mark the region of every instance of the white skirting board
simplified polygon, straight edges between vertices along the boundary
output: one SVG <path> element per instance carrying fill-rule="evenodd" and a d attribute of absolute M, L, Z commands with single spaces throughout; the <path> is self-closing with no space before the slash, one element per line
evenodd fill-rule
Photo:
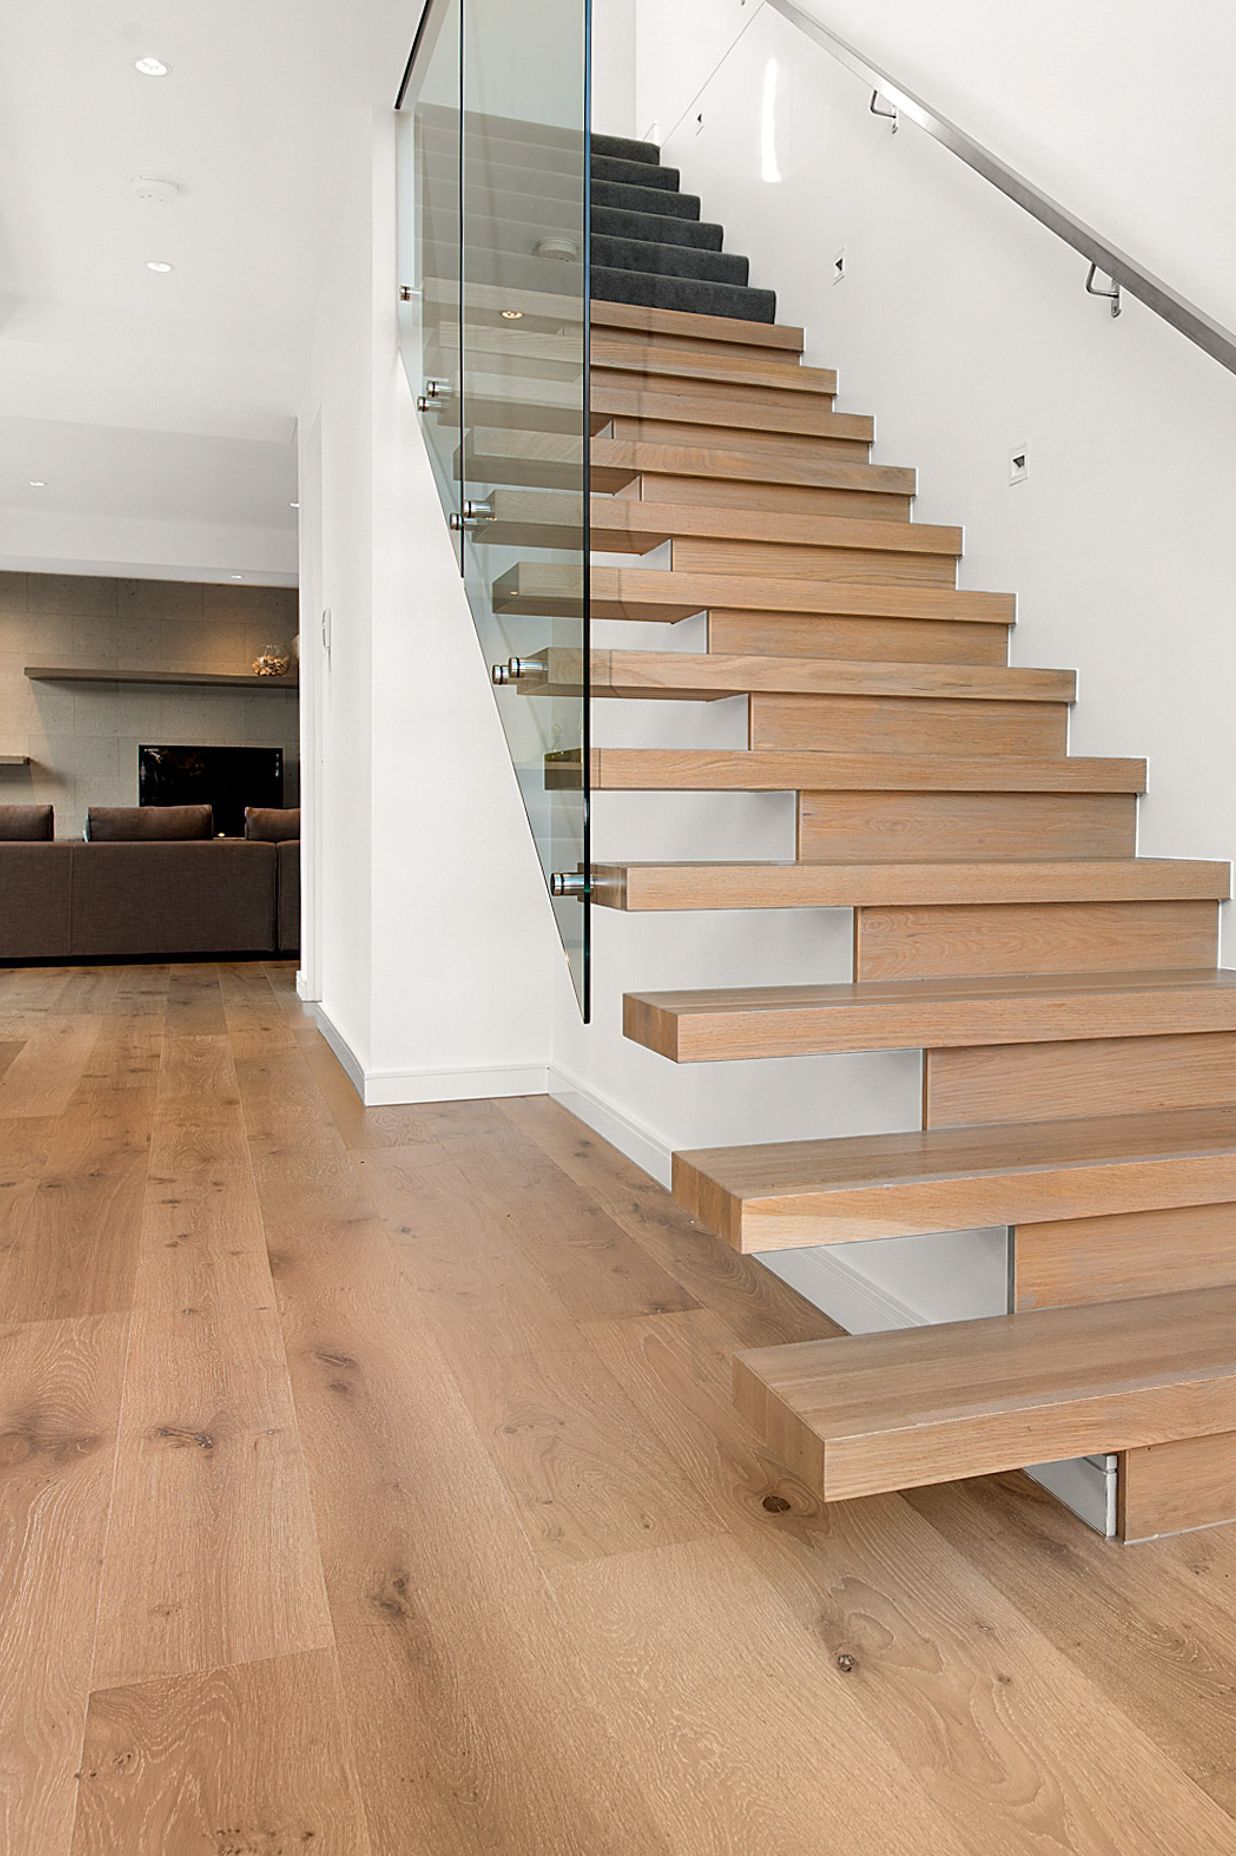
<path fill-rule="evenodd" d="M 366 1069 L 349 1042 L 319 1004 L 313 1007 L 314 1022 L 347 1074 L 364 1106 L 373 1107 L 427 1102 L 473 1100 L 547 1093 L 547 1067 L 543 1064 L 485 1066 L 445 1070 L 386 1071 Z"/>
<path fill-rule="evenodd" d="M 864 1333 L 924 1324 L 931 1316 L 894 1296 L 829 1247 L 763 1253 L 758 1260 L 851 1333 Z M 670 1184 L 672 1153 L 651 1131 L 605 1101 L 578 1078 L 552 1065 L 549 1072 L 549 1094 L 664 1186 Z M 1116 1473 L 1114 1456 L 1099 1456 L 1028 1466 L 1026 1472 L 1093 1529 L 1111 1538 L 1116 1530 Z"/>

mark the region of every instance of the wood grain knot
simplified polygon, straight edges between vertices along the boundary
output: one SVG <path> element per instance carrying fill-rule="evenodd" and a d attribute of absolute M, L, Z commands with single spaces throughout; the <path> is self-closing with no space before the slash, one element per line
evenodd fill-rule
<path fill-rule="evenodd" d="M 89 1455 L 100 1446 L 102 1439 L 98 1434 L 58 1434 L 32 1423 L 0 1434 L 0 1469 L 17 1467 L 37 1456 L 47 1457 L 58 1464 L 74 1458 Z"/>
<path fill-rule="evenodd" d="M 286 1826 L 271 1829 L 229 1828 L 216 1829 L 213 1834 L 216 1856 L 292 1856 L 292 1851 L 303 1850 L 316 1836 L 315 1830 L 302 1826 Z"/>
<path fill-rule="evenodd" d="M 206 1452 L 214 1451 L 217 1441 L 208 1432 L 173 1426 L 160 1426 L 157 1431 L 157 1436 L 177 1448 L 195 1447 Z"/>
<path fill-rule="evenodd" d="M 769 1494 L 762 1499 L 762 1508 L 771 1513 L 783 1513 L 790 1510 L 791 1504 L 785 1497 L 775 1494 Z"/>

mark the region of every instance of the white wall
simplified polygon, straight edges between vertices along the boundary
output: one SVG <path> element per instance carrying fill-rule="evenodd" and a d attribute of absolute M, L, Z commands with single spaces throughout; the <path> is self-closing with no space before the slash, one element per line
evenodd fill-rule
<path fill-rule="evenodd" d="M 752 282 L 779 290 L 779 319 L 805 325 L 808 361 L 840 368 L 839 409 L 878 413 L 876 460 L 920 467 L 919 519 L 966 524 L 965 585 L 1019 591 L 1016 662 L 1081 668 L 1074 752 L 1151 755 L 1153 789 L 1142 810 L 1141 848 L 1150 853 L 1229 856 L 1236 847 L 1236 748 L 1229 720 L 1236 659 L 1227 581 L 1236 382 L 1135 304 L 1116 322 L 1082 291 L 1086 266 L 909 125 L 896 136 L 868 114 L 868 92 L 779 16 L 730 0 L 639 6 L 639 126 L 669 132 L 665 155 L 752 264 Z M 1164 77 L 1149 48 L 1163 16 L 1143 1 L 1119 8 L 1120 60 L 1110 62 L 1117 10 L 1040 6 L 1016 16 L 959 1 L 926 9 L 871 0 L 828 8 L 819 9 L 970 125 L 999 124 L 1001 152 L 1041 156 L 1036 172 L 1076 209 L 1221 312 L 1231 248 L 1211 267 L 1236 172 L 1231 119 Z M 676 1068 L 620 1039 L 623 990 L 849 978 L 849 914 L 837 912 L 629 917 L 596 912 L 596 1026 L 583 1032 L 559 987 L 555 1057 L 575 1105 L 649 1157 L 673 1147 L 913 1128 L 918 1120 L 918 1056 L 908 1053 Z M 792 856 L 790 801 L 777 796 L 599 796 L 594 849 L 598 858 Z M 812 1253 L 826 1270 L 849 1266 L 873 1313 L 937 1319 L 1003 1307 L 1003 1232 L 868 1244 Z M 602 743 L 742 743 L 740 705 L 599 705 Z M 1190 71 L 1226 68 L 1230 18 L 1189 7 L 1172 21 L 1191 51 Z M 1029 447 L 1030 481 L 1010 489 L 1007 458 L 1012 447 Z M 600 627 L 600 641 L 642 642 L 632 627 Z M 1165 199 L 1159 159 L 1190 197 Z M 831 285 L 832 257 L 847 247 L 848 281 Z M 700 644 L 679 626 L 671 643 Z"/>
<path fill-rule="evenodd" d="M 306 532 L 321 534 L 321 560 L 306 577 L 332 615 L 332 650 L 322 651 L 319 613 L 302 614 L 304 706 L 320 718 L 317 818 L 306 820 L 322 859 L 322 912 L 306 964 L 320 973 L 321 1010 L 345 1045 L 369 1101 L 495 1094 L 543 1086 L 550 1045 L 549 978 L 555 943 L 542 884 L 397 350 L 393 122 L 386 114 L 357 120 L 327 294 L 318 315 L 313 374 L 300 426 L 308 434 L 320 419 L 322 501 Z"/>
<path fill-rule="evenodd" d="M 1040 0 L 1025 8 L 995 7 L 981 0 L 800 0 L 801 6 L 1087 221 L 1222 320 L 1236 324 L 1236 168 L 1229 86 L 1236 59 L 1236 10 L 1211 0 L 1185 0 L 1168 14 L 1151 0 Z M 761 12 L 761 0 L 676 0 L 670 5 L 639 3 L 637 114 L 642 128 L 655 122 L 669 136 L 737 38 Z M 805 66 L 832 62 L 796 34 L 783 39 Z M 739 54 L 752 84 L 758 47 L 751 43 Z"/>
<path fill-rule="evenodd" d="M 636 56 L 637 0 L 592 0 L 592 126 L 597 133 L 631 137 L 637 135 L 636 110 Z"/>

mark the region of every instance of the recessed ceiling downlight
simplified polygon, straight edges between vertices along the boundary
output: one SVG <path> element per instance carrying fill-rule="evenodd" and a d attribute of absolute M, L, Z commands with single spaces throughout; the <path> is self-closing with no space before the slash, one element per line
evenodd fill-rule
<path fill-rule="evenodd" d="M 170 73 L 171 67 L 157 57 L 151 56 L 143 56 L 135 61 L 135 69 L 140 73 L 149 77 L 163 77 Z"/>
<path fill-rule="evenodd" d="M 521 310 L 513 309 L 505 309 L 501 311 L 501 318 L 510 321 L 516 321 L 524 318 L 524 312 Z"/>
<path fill-rule="evenodd" d="M 167 274 L 173 272 L 175 266 L 171 263 L 166 261 L 155 261 L 154 260 L 146 262 L 146 268 L 152 272 L 159 274 Z"/>

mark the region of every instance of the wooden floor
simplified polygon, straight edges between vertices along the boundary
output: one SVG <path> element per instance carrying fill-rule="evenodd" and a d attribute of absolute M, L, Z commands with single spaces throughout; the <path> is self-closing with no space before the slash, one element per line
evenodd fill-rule
<path fill-rule="evenodd" d="M 657 1856 L 1010 1855 L 1217 1856 L 1236 1847 L 1236 1529 L 1125 1550 L 1104 1543 L 1015 1476 L 821 1510 L 767 1455 L 730 1406 L 732 1350 L 824 1335 L 829 1324 L 757 1265 L 698 1230 L 649 1180 L 545 1098 L 363 1111 L 326 1047 L 301 1016 L 286 965 L 7 971 L 0 975 L 0 1856 Z"/>

